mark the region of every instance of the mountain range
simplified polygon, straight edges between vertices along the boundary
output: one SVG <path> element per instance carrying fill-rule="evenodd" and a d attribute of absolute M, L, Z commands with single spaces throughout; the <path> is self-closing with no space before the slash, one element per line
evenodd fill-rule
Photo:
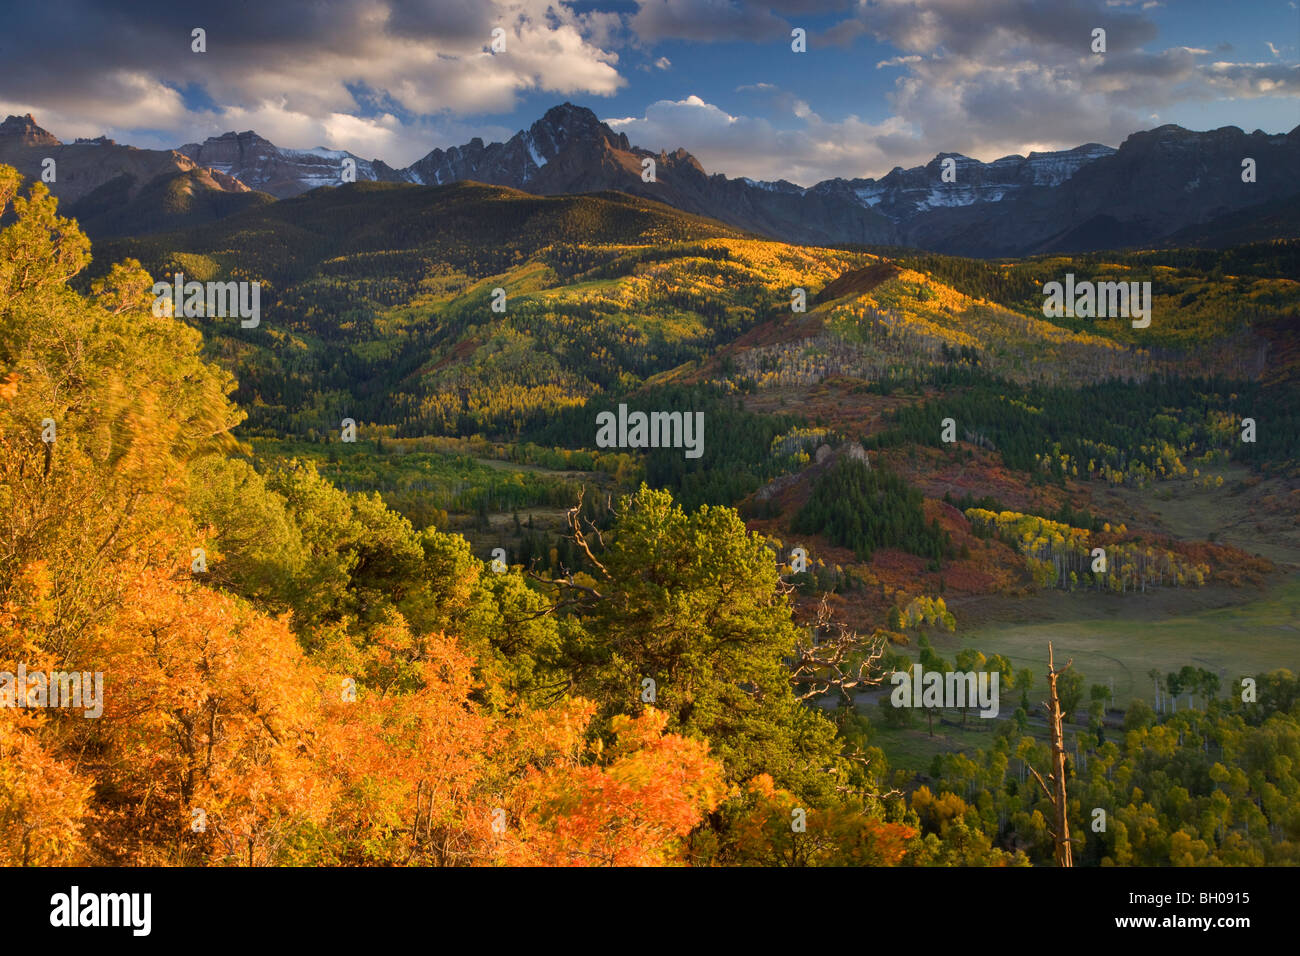
<path fill-rule="evenodd" d="M 61 202 L 61 212 L 76 218 L 91 237 L 138 234 L 182 228 L 219 219 L 238 211 L 273 200 L 232 176 L 200 165 L 177 151 L 141 149 L 119 144 L 108 138 L 80 139 L 66 145 L 37 125 L 32 116 L 9 116 L 0 126 L 0 162 L 14 167 L 27 178 L 38 181 L 47 176 L 47 184 Z"/>
<path fill-rule="evenodd" d="M 1211 246 L 1230 231 L 1235 241 L 1297 236 L 1297 218 L 1274 213 L 1280 202 L 1293 209 L 1300 191 L 1289 173 L 1300 167 L 1300 126 L 1286 134 L 1247 133 L 1233 126 L 1200 133 L 1171 125 L 1132 134 L 1116 149 L 1093 142 L 1063 151 L 1015 155 L 984 163 L 956 153 L 941 153 L 923 167 L 896 168 L 879 179 L 829 179 L 809 187 L 711 174 L 685 149 L 655 152 L 634 145 L 586 109 L 565 103 L 503 143 L 484 144 L 481 138 L 451 149 L 438 149 L 401 169 L 338 149 L 283 149 L 253 132 L 230 132 L 171 150 L 134 149 L 103 138 L 64 145 L 28 117 L 10 117 L 0 126 L 0 161 L 39 179 L 45 157 L 56 159 L 58 174 L 50 188 L 92 236 L 131 235 L 191 226 L 324 186 L 341 185 L 345 160 L 354 161 L 356 180 L 431 185 L 475 181 L 547 196 L 619 190 L 783 241 L 817 245 L 856 244 L 906 246 L 965 256 L 994 257 L 1184 243 Z M 1257 181 L 1242 182 L 1242 163 L 1254 159 Z M 655 181 L 641 179 L 646 158 L 654 161 Z M 942 174 L 948 159 L 956 181 L 945 182 Z"/>

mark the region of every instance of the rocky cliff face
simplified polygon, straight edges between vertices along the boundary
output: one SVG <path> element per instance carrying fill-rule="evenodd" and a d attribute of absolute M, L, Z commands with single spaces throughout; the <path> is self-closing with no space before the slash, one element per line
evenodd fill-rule
<path fill-rule="evenodd" d="M 287 198 L 320 186 L 336 186 L 342 184 L 345 158 L 354 160 L 356 179 L 362 181 L 389 178 L 379 175 L 374 164 L 346 151 L 319 147 L 311 149 L 290 149 L 277 146 L 252 131 L 238 133 L 230 132 L 206 140 L 200 144 L 186 144 L 178 150 L 198 165 L 209 168 L 237 179 L 252 188 L 279 198 Z"/>
<path fill-rule="evenodd" d="M 732 225 L 792 241 L 809 242 L 888 242 L 889 225 L 878 213 L 862 205 L 844 206 L 833 197 L 813 196 L 788 183 L 778 186 L 708 174 L 686 149 L 656 152 L 632 145 L 624 133 L 615 133 L 589 110 L 568 104 L 553 108 L 530 127 L 505 142 L 485 146 L 478 138 L 463 147 L 435 151 L 408 168 L 413 180 L 432 185 L 467 179 L 549 195 L 617 190 L 665 202 L 684 211 L 712 217 Z M 654 161 L 655 182 L 643 182 L 644 160 Z"/>
<path fill-rule="evenodd" d="M 1032 187 L 1055 187 L 1069 179 L 1083 166 L 1097 159 L 1114 154 L 1117 150 L 1098 144 L 1089 144 L 1067 151 L 1008 156 L 987 164 L 956 153 L 939 154 L 926 166 L 909 169 L 896 168 L 881 179 L 828 180 L 815 186 L 812 191 L 826 192 L 874 208 L 894 223 L 907 221 L 929 211 L 987 203 L 994 203 L 1017 197 Z M 953 159 L 954 182 L 943 182 L 944 162 Z"/>
<path fill-rule="evenodd" d="M 412 181 L 428 185 L 437 185 L 467 179 L 548 194 L 595 191 L 606 187 L 615 168 L 631 168 L 617 154 L 631 154 L 632 149 L 625 135 L 615 134 L 589 111 L 566 104 L 551 109 L 528 129 L 521 131 L 505 143 L 486 145 L 478 137 L 463 146 L 435 150 L 408 168 Z M 640 175 L 639 158 L 635 163 L 638 179 Z"/>

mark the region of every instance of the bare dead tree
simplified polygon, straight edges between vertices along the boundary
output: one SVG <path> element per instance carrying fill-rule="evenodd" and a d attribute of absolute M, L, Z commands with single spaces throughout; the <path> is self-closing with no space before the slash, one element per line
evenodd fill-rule
<path fill-rule="evenodd" d="M 879 684 L 884 676 L 874 672 L 886 649 L 886 640 L 882 637 L 863 638 L 857 631 L 834 619 L 824 594 L 814 619 L 808 626 L 811 640 L 800 639 L 796 644 L 790 679 L 796 690 L 796 699 L 807 700 L 835 690 L 847 701 L 852 701 L 851 691 Z"/>
<path fill-rule="evenodd" d="M 1065 780 L 1065 754 L 1063 742 L 1063 722 L 1057 690 L 1057 677 L 1072 665 L 1072 659 L 1059 671 L 1055 669 L 1052 646 L 1049 641 L 1049 663 L 1048 676 L 1050 700 L 1044 703 L 1047 713 L 1051 743 L 1053 770 L 1049 777 L 1053 785 L 1051 789 L 1032 765 L 1028 767 L 1045 794 L 1054 804 L 1054 828 L 1052 832 L 1056 847 L 1055 857 L 1059 866 L 1072 867 L 1072 852 L 1068 826 L 1067 800 Z"/>
<path fill-rule="evenodd" d="M 566 521 L 570 529 L 570 537 L 583 552 L 594 567 L 608 580 L 611 576 L 605 566 L 597 559 L 590 546 L 588 535 L 593 536 L 602 550 L 604 549 L 604 540 L 599 528 L 589 519 L 583 519 L 582 509 L 585 492 L 585 485 L 580 490 L 577 503 L 566 512 Z M 612 500 L 607 496 L 607 509 L 613 514 Z M 584 531 L 584 521 L 587 527 Z"/>
<path fill-rule="evenodd" d="M 525 572 L 526 577 L 550 588 L 552 596 L 548 606 L 537 612 L 518 618 L 512 624 L 550 615 L 566 607 L 589 609 L 605 597 L 599 588 L 576 582 L 573 569 L 564 568 L 562 575 L 546 576 L 529 567 Z M 585 554 L 592 567 L 606 580 L 612 580 L 612 576 L 603 563 L 597 558 L 592 546 L 593 540 L 602 551 L 605 545 L 602 533 L 595 523 L 582 515 L 585 486 L 580 489 L 577 503 L 566 511 L 566 523 L 570 531 L 566 536 Z M 616 514 L 608 497 L 606 505 L 611 514 Z"/>

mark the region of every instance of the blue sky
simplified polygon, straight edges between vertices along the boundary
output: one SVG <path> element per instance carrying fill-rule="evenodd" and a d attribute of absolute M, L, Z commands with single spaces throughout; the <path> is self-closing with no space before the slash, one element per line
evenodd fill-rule
<path fill-rule="evenodd" d="M 1097 141 L 1116 146 L 1131 132 L 1172 122 L 1198 130 L 1227 125 L 1282 133 L 1300 124 L 1300 16 L 1294 0 L 869 0 L 774 0 L 630 0 L 564 3 L 553 0 L 444 0 L 404 3 L 368 0 L 196 3 L 147 0 L 123 4 L 72 0 L 59 4 L 28 4 L 10 13 L 8 37 L 0 38 L 0 113 L 27 113 L 64 140 L 103 133 L 135 145 L 167 148 L 233 129 L 254 129 L 283 147 L 332 146 L 398 166 L 474 136 L 504 140 L 560 101 L 585 105 L 642 147 L 691 150 L 709 171 L 809 184 L 833 176 L 876 176 L 953 150 L 982 159 Z M 807 53 L 790 51 L 790 30 L 807 31 Z M 191 51 L 191 30 L 207 30 L 207 53 Z M 1106 53 L 1091 51 L 1093 28 L 1106 29 Z M 493 27 L 505 30 L 506 51 L 489 51 Z"/>

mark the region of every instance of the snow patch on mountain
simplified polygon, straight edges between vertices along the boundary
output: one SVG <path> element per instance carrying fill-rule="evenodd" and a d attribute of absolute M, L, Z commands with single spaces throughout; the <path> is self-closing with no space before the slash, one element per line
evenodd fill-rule
<path fill-rule="evenodd" d="M 531 159 L 538 168 L 545 166 L 547 162 L 547 158 L 539 153 L 531 135 L 527 135 L 524 140 Z"/>
<path fill-rule="evenodd" d="M 283 155 L 290 156 L 309 156 L 337 160 L 341 160 L 351 155 L 346 150 L 333 150 L 322 147 L 316 147 L 304 149 L 300 148 L 274 147 Z"/>

